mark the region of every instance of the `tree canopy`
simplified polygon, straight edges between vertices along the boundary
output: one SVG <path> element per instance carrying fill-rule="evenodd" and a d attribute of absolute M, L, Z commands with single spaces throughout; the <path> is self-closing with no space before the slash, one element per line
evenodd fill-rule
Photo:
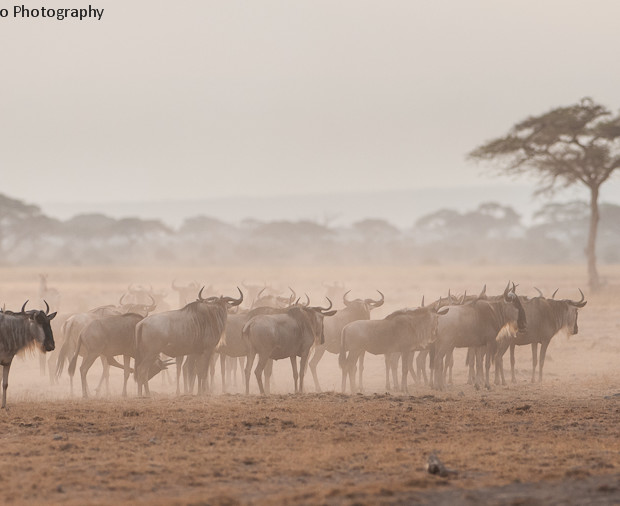
<path fill-rule="evenodd" d="M 590 221 L 587 248 L 589 282 L 592 289 L 597 289 L 600 283 L 596 265 L 596 240 L 599 217 L 598 200 L 600 187 L 620 165 L 620 114 L 613 115 L 605 106 L 596 103 L 590 98 L 583 98 L 579 103 L 564 107 L 559 107 L 538 116 L 531 116 L 513 126 L 507 135 L 492 140 L 476 148 L 468 155 L 470 159 L 492 162 L 499 173 L 511 175 L 531 174 L 537 177 L 540 183 L 539 193 L 550 192 L 559 188 L 581 183 L 590 189 Z"/>

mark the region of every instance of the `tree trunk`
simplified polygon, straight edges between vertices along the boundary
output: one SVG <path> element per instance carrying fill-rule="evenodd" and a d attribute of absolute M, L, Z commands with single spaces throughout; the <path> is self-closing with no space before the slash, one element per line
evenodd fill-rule
<path fill-rule="evenodd" d="M 599 186 L 590 186 L 590 219 L 588 241 L 585 252 L 586 252 L 588 268 L 589 284 L 591 291 L 596 291 L 600 286 L 600 282 L 596 264 L 596 242 L 599 218 L 598 198 L 599 194 Z"/>

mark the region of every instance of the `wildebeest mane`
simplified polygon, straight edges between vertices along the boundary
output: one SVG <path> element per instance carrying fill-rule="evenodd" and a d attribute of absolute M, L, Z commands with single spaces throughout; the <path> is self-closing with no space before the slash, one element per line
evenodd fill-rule
<path fill-rule="evenodd" d="M 200 348 L 204 341 L 204 337 L 208 332 L 214 337 L 220 337 L 225 328 L 227 316 L 227 309 L 221 305 L 206 303 L 199 301 L 195 301 L 188 304 L 179 311 L 187 313 L 188 318 L 183 320 L 183 324 L 186 329 L 180 329 L 181 333 L 186 330 L 188 334 L 193 336 L 193 346 Z"/>
<path fill-rule="evenodd" d="M 36 346 L 35 336 L 30 331 L 30 326 L 31 322 L 25 317 L 2 314 L 0 317 L 0 333 L 3 337 L 0 340 L 0 355 L 8 354 L 12 355 L 28 351 L 33 351 Z"/>

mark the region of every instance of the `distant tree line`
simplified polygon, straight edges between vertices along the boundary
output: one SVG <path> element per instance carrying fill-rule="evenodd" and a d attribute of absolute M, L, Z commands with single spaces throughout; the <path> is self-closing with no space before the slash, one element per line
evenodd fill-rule
<path fill-rule="evenodd" d="M 182 263 L 189 265 L 273 262 L 285 264 L 322 262 L 336 263 L 413 263 L 432 264 L 453 262 L 482 264 L 489 263 L 537 263 L 582 262 L 585 257 L 583 245 L 588 236 L 589 206 L 586 202 L 550 203 L 537 210 L 532 224 L 525 226 L 518 213 L 510 207 L 490 202 L 481 204 L 474 210 L 462 212 L 451 209 L 441 209 L 420 218 L 407 229 L 400 229 L 383 219 L 365 219 L 346 227 L 334 227 L 310 221 L 279 221 L 265 222 L 249 219 L 236 226 L 207 216 L 188 217 L 176 230 L 159 221 L 134 218 L 115 219 L 101 214 L 84 214 L 62 221 L 44 215 L 38 207 L 0 194 L 0 264 L 5 265 L 94 265 L 143 263 L 154 264 Z M 599 256 L 602 263 L 620 263 L 620 206 L 603 202 L 600 206 Z"/>

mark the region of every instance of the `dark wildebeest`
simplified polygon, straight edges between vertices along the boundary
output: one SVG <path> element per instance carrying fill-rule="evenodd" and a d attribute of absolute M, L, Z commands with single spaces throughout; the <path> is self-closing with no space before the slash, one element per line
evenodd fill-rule
<path fill-rule="evenodd" d="M 270 359 L 276 360 L 290 358 L 293 374 L 295 393 L 303 391 L 303 381 L 309 353 L 313 343 L 318 345 L 324 342 L 323 320 L 325 316 L 333 316 L 337 311 L 331 310 L 332 304 L 330 300 L 328 308 L 295 305 L 279 314 L 266 314 L 253 317 L 245 325 L 242 332 L 243 337 L 248 341 L 249 352 L 245 369 L 246 395 L 249 393 L 249 386 L 251 369 L 256 355 L 259 356 L 255 374 L 261 395 L 266 393 L 262 379 L 264 369 Z M 301 357 L 299 375 L 297 368 L 297 356 Z M 267 380 L 266 387 L 270 388 Z"/>
<path fill-rule="evenodd" d="M 503 294 L 502 300 L 493 301 L 477 299 L 462 305 L 452 306 L 449 315 L 440 321 L 437 339 L 433 346 L 434 350 L 433 371 L 434 388 L 444 390 L 444 358 L 456 348 L 475 348 L 477 370 L 475 387 L 479 388 L 483 381 L 482 360 L 486 350 L 486 373 L 483 384 L 490 389 L 489 373 L 491 357 L 495 354 L 498 336 L 508 334 L 515 335 L 518 330 L 524 331 L 526 327 L 526 315 L 520 300 L 508 284 Z"/>
<path fill-rule="evenodd" d="M 403 364 L 408 364 L 411 351 L 427 348 L 436 338 L 439 317 L 447 313 L 448 308 L 437 312 L 430 307 L 397 311 L 380 320 L 363 320 L 355 321 L 346 325 L 342 331 L 341 344 L 339 355 L 339 364 L 342 370 L 342 392 L 346 391 L 346 379 L 348 374 L 350 383 L 351 393 L 355 393 L 356 389 L 355 383 L 356 363 L 360 353 L 367 352 L 376 355 L 392 353 L 399 353 Z M 402 389 L 408 393 L 407 378 L 408 367 L 404 366 L 402 380 Z"/>
<path fill-rule="evenodd" d="M 316 391 L 321 391 L 317 373 L 317 366 L 326 351 L 336 355 L 340 352 L 340 345 L 342 329 L 349 323 L 359 320 L 370 320 L 370 310 L 383 305 L 385 299 L 383 294 L 377 290 L 381 297 L 377 300 L 369 299 L 371 298 L 348 300 L 347 295 L 350 291 L 349 289 L 343 296 L 344 309 L 340 310 L 333 316 L 324 319 L 324 332 L 325 340 L 324 344 L 316 346 L 312 357 L 309 362 L 309 366 L 313 377 Z M 363 362 L 364 356 L 362 353 L 359 358 L 359 365 L 360 389 L 362 384 Z"/>
<path fill-rule="evenodd" d="M 68 374 L 73 377 L 78 357 L 82 353 L 83 358 L 80 370 L 81 376 L 83 397 L 87 398 L 89 394 L 86 374 L 95 360 L 99 357 L 105 357 L 108 363 L 116 363 L 115 356 L 124 355 L 124 381 L 122 394 L 125 398 L 127 394 L 127 382 L 131 372 L 130 363 L 130 358 L 135 356 L 135 326 L 146 316 L 141 314 L 127 313 L 127 314 L 107 316 L 92 322 L 83 329 L 79 337 L 75 353 L 68 367 Z M 168 362 L 163 362 L 158 358 L 149 372 L 149 379 L 167 367 Z"/>
<path fill-rule="evenodd" d="M 569 299 L 557 300 L 544 298 L 541 293 L 539 297 L 523 300 L 523 305 L 527 321 L 527 329 L 523 332 L 518 332 L 516 337 L 508 336 L 500 341 L 495 358 L 496 362 L 495 375 L 495 384 L 499 383 L 499 375 L 501 375 L 502 384 L 506 384 L 503 372 L 503 356 L 506 350 L 510 346 L 511 377 L 513 383 L 516 383 L 514 350 L 516 345 L 531 345 L 532 355 L 532 371 L 531 382 L 535 382 L 538 344 L 540 344 L 539 371 L 539 382 L 542 382 L 543 369 L 547 348 L 553 336 L 564 330 L 568 336 L 578 334 L 578 310 L 588 304 L 583 293 L 580 288 L 581 300 L 575 301 Z"/>
<path fill-rule="evenodd" d="M 238 288 L 240 297 L 236 299 L 232 297 L 210 297 L 206 299 L 202 298 L 202 289 L 198 295 L 197 301 L 187 304 L 184 308 L 152 315 L 147 317 L 136 325 L 136 359 L 135 376 L 138 383 L 138 395 L 142 395 L 142 388 L 144 387 L 146 395 L 150 395 L 148 384 L 148 372 L 160 353 L 173 357 L 197 354 L 204 355 L 207 364 L 225 331 L 228 309 L 243 303 L 243 293 Z M 203 394 L 206 375 L 207 371 L 199 376 L 198 389 L 199 394 Z"/>
<path fill-rule="evenodd" d="M 54 350 L 55 346 L 50 321 L 56 316 L 56 312 L 49 314 L 49 306 L 46 301 L 46 311 L 38 310 L 25 311 L 27 300 L 19 313 L 7 312 L 0 312 L 0 363 L 3 367 L 3 381 L 2 408 L 6 408 L 6 394 L 8 386 L 8 378 L 12 360 L 17 353 L 30 347 L 38 346 L 41 351 L 46 352 Z"/>

